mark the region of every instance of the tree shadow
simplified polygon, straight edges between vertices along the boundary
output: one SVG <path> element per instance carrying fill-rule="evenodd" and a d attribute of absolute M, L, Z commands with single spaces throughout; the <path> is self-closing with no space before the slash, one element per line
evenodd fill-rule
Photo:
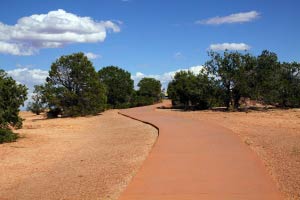
<path fill-rule="evenodd" d="M 253 111 L 260 112 L 265 112 L 275 110 L 288 110 L 292 108 L 281 107 L 271 106 L 255 106 L 245 107 L 241 107 L 237 109 L 231 110 L 225 107 L 214 107 L 206 109 L 200 109 L 195 106 L 191 106 L 187 108 L 183 106 L 179 105 L 180 106 L 160 106 L 155 108 L 164 110 L 162 109 L 170 110 L 178 112 L 187 112 L 200 111 L 204 111 L 223 112 L 229 112 L 227 113 L 234 112 L 249 112 Z"/>
<path fill-rule="evenodd" d="M 81 117 L 90 118 L 96 116 L 101 116 L 104 114 L 100 113 L 96 113 L 96 114 L 85 115 L 81 116 L 64 116 L 56 117 L 50 116 L 52 117 L 47 116 L 49 117 L 45 116 L 44 118 L 38 119 L 34 119 L 30 120 L 33 122 L 40 121 L 48 120 L 61 119 L 70 118 L 75 119 Z"/>

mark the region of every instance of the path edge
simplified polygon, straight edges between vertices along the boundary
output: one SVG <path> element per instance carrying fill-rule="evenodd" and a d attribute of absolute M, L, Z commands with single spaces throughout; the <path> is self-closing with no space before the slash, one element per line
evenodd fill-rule
<path fill-rule="evenodd" d="M 142 120 L 139 119 L 135 117 L 133 117 L 129 115 L 125 114 L 120 111 L 117 111 L 119 112 L 117 113 L 121 115 L 132 119 L 143 123 L 149 125 L 153 127 L 157 130 L 158 134 L 157 132 L 158 136 L 157 136 L 158 138 L 160 134 L 160 130 L 159 127 L 149 122 Z"/>
<path fill-rule="evenodd" d="M 127 185 L 124 189 L 119 195 L 117 199 L 119 200 L 123 195 L 127 189 L 130 184 L 144 165 L 146 160 L 150 157 L 149 156 L 153 150 L 158 141 L 160 133 L 160 131 L 159 127 L 149 122 L 142 120 L 139 119 L 131 116 L 127 114 L 125 114 L 120 111 L 118 111 L 119 116 L 120 115 L 131 119 L 142 123 L 145 124 L 149 125 L 157 130 L 157 135 L 156 139 L 151 148 L 149 152 L 148 153 L 147 157 L 145 159 L 142 164 L 131 179 Z"/>

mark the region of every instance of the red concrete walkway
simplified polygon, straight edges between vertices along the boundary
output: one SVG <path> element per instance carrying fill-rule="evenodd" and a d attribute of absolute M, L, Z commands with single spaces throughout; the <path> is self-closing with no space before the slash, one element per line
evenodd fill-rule
<path fill-rule="evenodd" d="M 139 171 L 120 198 L 122 200 L 203 200 L 269 200 L 273 200 L 282 199 L 281 195 L 277 190 L 276 186 L 267 173 L 261 162 L 253 152 L 233 133 L 229 130 L 212 123 L 195 120 L 181 118 L 168 113 L 155 111 L 154 106 L 150 106 L 123 110 L 122 109 L 121 113 L 137 119 L 145 121 L 153 124 L 159 128 L 159 137 L 152 151 Z"/>

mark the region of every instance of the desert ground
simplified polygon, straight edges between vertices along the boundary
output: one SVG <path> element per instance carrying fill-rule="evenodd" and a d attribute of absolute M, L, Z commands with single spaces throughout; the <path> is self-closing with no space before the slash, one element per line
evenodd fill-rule
<path fill-rule="evenodd" d="M 109 110 L 97 116 L 72 118 L 45 119 L 43 115 L 38 116 L 28 112 L 22 112 L 21 116 L 25 119 L 23 128 L 17 131 L 22 136 L 17 142 L 0 145 L 0 200 L 23 199 L 97 199 L 105 200 L 117 199 L 137 172 L 151 150 L 157 138 L 157 130 L 151 126 L 119 115 L 117 110 Z M 179 110 L 163 109 L 156 109 L 156 112 L 189 119 L 218 124 L 232 131 L 238 135 L 245 145 L 252 149 L 259 156 L 279 188 L 284 194 L 287 200 L 300 199 L 300 109 L 278 110 L 239 112 L 201 111 L 184 112 Z"/>
<path fill-rule="evenodd" d="M 258 154 L 271 175 L 276 182 L 279 188 L 285 195 L 288 200 L 300 199 L 300 109 L 278 110 L 259 111 L 241 112 L 202 111 L 195 111 L 185 112 L 178 110 L 161 109 L 157 112 L 162 112 L 186 118 L 197 119 L 199 120 L 213 122 L 231 130 L 235 133 L 240 136 L 241 140 Z"/>
<path fill-rule="evenodd" d="M 117 199 L 120 194 L 137 171 L 147 156 L 157 138 L 157 130 L 151 126 L 125 117 L 118 114 L 116 110 L 109 110 L 97 116 L 72 118 L 45 119 L 42 115 L 38 116 L 28 112 L 22 112 L 21 116 L 25 119 L 23 128 L 17 131 L 22 136 L 17 142 L 4 144 L 0 144 L 0 200 L 9 200 L 20 199 L 24 200 L 57 199 L 87 200 L 98 199 L 104 200 L 113 199 Z"/>

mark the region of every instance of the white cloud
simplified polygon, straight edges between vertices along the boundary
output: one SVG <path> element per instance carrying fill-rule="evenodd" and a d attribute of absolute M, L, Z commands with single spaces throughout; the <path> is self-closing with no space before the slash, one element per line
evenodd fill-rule
<path fill-rule="evenodd" d="M 116 32 L 120 32 L 119 22 L 105 21 L 96 21 L 89 17 L 81 17 L 60 9 L 59 10 L 51 11 L 46 14 L 37 14 L 26 17 L 20 18 L 15 25 L 7 25 L 0 22 L 0 53 L 3 53 L 15 55 L 33 55 L 43 48 L 55 48 L 62 47 L 65 45 L 73 43 L 90 43 L 103 42 L 105 39 L 108 31 Z"/>
<path fill-rule="evenodd" d="M 97 54 L 95 54 L 91 52 L 88 52 L 84 54 L 88 57 L 86 58 L 88 58 L 92 60 L 93 59 L 101 58 L 101 56 Z"/>
<path fill-rule="evenodd" d="M 24 107 L 20 108 L 23 110 L 31 100 L 32 94 L 33 96 L 34 85 L 44 84 L 48 75 L 48 71 L 39 69 L 30 69 L 26 67 L 23 68 L 19 68 L 7 71 L 6 71 L 8 75 L 12 77 L 17 83 L 26 85 L 26 86 L 28 89 L 28 96 L 27 94 L 28 100 L 24 102 Z"/>
<path fill-rule="evenodd" d="M 176 71 L 172 71 L 161 74 L 153 75 L 154 74 L 147 75 L 140 72 L 137 72 L 134 76 L 133 74 L 131 78 L 134 80 L 135 86 L 136 87 L 138 86 L 136 86 L 141 79 L 145 77 L 156 78 L 154 79 L 160 80 L 161 83 L 163 88 L 167 88 L 168 83 L 173 79 L 176 73 L 176 72 L 183 71 L 190 71 L 194 73 L 195 74 L 199 74 L 203 68 L 202 64 L 197 66 L 193 66 L 189 68 L 174 70 Z"/>
<path fill-rule="evenodd" d="M 234 50 L 240 51 L 245 50 L 249 50 L 251 47 L 248 45 L 244 43 L 224 43 L 220 44 L 211 44 L 209 48 L 210 50 L 217 51 Z"/>
<path fill-rule="evenodd" d="M 29 47 L 25 47 L 25 45 L 21 44 L 11 43 L 0 41 L 0 53 L 15 55 L 30 55 L 34 54 L 36 50 L 33 49 L 35 48 Z M 1 23 L 0 25 L 1 27 Z"/>
<path fill-rule="evenodd" d="M 232 14 L 227 16 L 219 17 L 219 16 L 204 20 L 200 20 L 195 22 L 197 24 L 204 24 L 213 25 L 226 24 L 239 23 L 243 23 L 252 21 L 258 18 L 260 15 L 261 14 L 256 11 L 252 11 L 248 12 L 244 12 Z"/>
<path fill-rule="evenodd" d="M 48 75 L 48 71 L 39 69 L 20 68 L 16 69 L 15 69 L 7 71 L 7 74 L 13 78 L 13 79 L 22 84 L 24 84 L 29 88 L 33 88 L 34 85 L 41 84 L 45 82 L 46 78 Z"/>

